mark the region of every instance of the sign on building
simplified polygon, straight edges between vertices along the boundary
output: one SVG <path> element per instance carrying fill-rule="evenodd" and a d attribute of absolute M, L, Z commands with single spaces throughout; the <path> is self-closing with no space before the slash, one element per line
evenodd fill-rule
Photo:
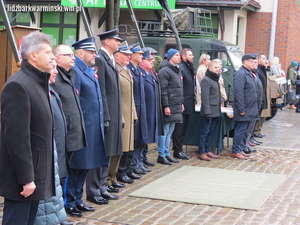
<path fill-rule="evenodd" d="M 131 1 L 133 8 L 138 9 L 161 9 L 159 2 L 156 0 L 131 0 Z M 82 0 L 84 8 L 85 7 L 104 8 L 106 7 L 106 0 Z M 77 0 L 61 0 L 61 4 L 64 6 L 70 6 L 68 7 L 76 6 L 77 4 Z M 170 8 L 173 9 L 175 9 L 176 0 L 167 0 Z M 126 0 L 121 0 L 120 3 L 120 7 L 123 8 L 127 8 Z"/>

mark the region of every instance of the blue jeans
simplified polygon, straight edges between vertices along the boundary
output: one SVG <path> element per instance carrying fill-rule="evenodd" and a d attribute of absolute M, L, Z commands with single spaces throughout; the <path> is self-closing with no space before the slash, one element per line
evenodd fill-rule
<path fill-rule="evenodd" d="M 219 121 L 219 118 L 210 118 L 204 117 L 200 119 L 202 120 L 201 121 L 200 134 L 198 148 L 199 153 L 202 154 L 207 153 L 211 151 L 212 144 L 213 144 L 210 140 L 211 135 L 215 132 Z"/>
<path fill-rule="evenodd" d="M 175 126 L 175 125 L 174 121 L 173 123 L 168 123 L 164 124 L 164 128 L 163 126 L 164 131 L 164 135 L 158 137 L 158 150 L 159 156 L 163 157 L 170 156 L 170 152 L 169 148 L 172 134 L 174 130 Z"/>
<path fill-rule="evenodd" d="M 234 136 L 233 138 L 232 153 L 239 153 L 246 149 L 246 144 L 247 134 L 248 128 L 250 124 L 250 121 L 235 121 Z"/>

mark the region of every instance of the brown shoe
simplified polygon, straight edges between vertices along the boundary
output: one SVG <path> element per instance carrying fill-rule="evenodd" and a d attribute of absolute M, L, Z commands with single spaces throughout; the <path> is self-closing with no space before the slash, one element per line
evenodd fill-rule
<path fill-rule="evenodd" d="M 219 156 L 211 152 L 208 152 L 207 155 L 208 157 L 213 158 L 215 159 L 219 157 Z"/>
<path fill-rule="evenodd" d="M 200 154 L 198 157 L 200 160 L 211 161 L 211 158 L 206 155 L 208 154 L 202 153 L 204 154 Z"/>
<path fill-rule="evenodd" d="M 230 155 L 232 156 L 231 157 L 240 159 L 244 160 L 248 158 L 248 157 L 245 156 L 241 153 L 234 153 Z"/>

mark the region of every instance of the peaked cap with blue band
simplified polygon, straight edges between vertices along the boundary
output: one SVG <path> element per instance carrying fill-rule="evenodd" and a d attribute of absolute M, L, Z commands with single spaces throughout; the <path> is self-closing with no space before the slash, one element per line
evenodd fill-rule
<path fill-rule="evenodd" d="M 129 45 L 123 45 L 121 46 L 120 46 L 116 52 L 118 52 L 126 54 L 132 54 L 132 50 L 131 52 L 128 46 Z"/>
<path fill-rule="evenodd" d="M 154 57 L 152 55 L 150 50 L 148 49 L 146 50 L 144 50 L 143 57 L 143 59 L 153 59 Z"/>
<path fill-rule="evenodd" d="M 133 53 L 144 53 L 142 50 L 142 49 L 139 43 L 136 43 L 130 46 L 130 51 Z"/>
<path fill-rule="evenodd" d="M 96 48 L 95 41 L 94 37 L 89 37 L 84 39 L 83 39 L 76 42 L 72 44 L 72 46 L 75 50 L 80 49 L 88 50 L 92 51 L 96 51 Z"/>

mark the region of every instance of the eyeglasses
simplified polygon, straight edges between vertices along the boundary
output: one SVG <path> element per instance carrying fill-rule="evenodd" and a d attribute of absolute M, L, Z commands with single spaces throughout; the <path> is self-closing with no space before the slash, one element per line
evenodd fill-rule
<path fill-rule="evenodd" d="M 63 54 L 58 54 L 64 56 L 74 57 L 74 54 L 72 53 L 65 53 Z"/>

